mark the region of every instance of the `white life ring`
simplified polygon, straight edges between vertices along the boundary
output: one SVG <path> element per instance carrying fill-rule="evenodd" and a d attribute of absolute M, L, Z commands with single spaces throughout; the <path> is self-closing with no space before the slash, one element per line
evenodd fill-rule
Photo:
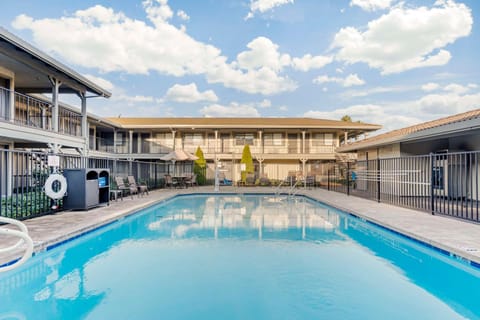
<path fill-rule="evenodd" d="M 56 173 L 55 174 L 51 174 L 47 179 L 44 186 L 45 192 L 46 195 L 52 199 L 57 200 L 63 198 L 67 190 L 67 183 L 66 179 L 63 175 Z M 57 192 L 53 190 L 53 185 L 56 181 L 60 184 L 60 188 Z"/>

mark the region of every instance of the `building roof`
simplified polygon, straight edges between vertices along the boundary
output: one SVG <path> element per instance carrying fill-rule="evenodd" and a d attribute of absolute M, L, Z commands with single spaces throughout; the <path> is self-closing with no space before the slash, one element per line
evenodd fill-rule
<path fill-rule="evenodd" d="M 31 90 L 36 90 L 40 93 L 51 92 L 51 85 L 49 86 L 49 82 L 44 79 L 39 79 L 33 72 L 33 70 L 39 71 L 48 70 L 53 74 L 61 75 L 66 80 L 65 85 L 77 85 L 94 94 L 105 97 L 110 97 L 111 93 L 86 78 L 43 52 L 34 47 L 25 41 L 14 35 L 0 26 L 0 58 L 4 61 L 7 66 L 14 66 L 16 73 L 16 85 L 20 85 L 20 82 L 26 82 L 21 85 Z M 28 64 L 28 68 L 22 67 L 18 64 L 19 61 L 24 64 Z"/>
<path fill-rule="evenodd" d="M 362 123 L 358 122 L 348 122 L 335 120 L 331 120 L 308 118 L 262 118 L 258 117 L 254 118 L 186 118 L 178 117 L 176 118 L 106 118 L 110 121 L 116 123 L 122 127 L 130 129 L 139 128 L 210 128 L 234 128 L 245 129 L 250 128 L 254 129 L 265 128 L 303 128 L 301 129 L 316 128 L 342 130 L 349 130 L 372 131 L 380 129 L 380 125 Z"/>
<path fill-rule="evenodd" d="M 351 144 L 341 146 L 337 151 L 342 152 L 350 152 L 374 147 L 378 147 L 394 143 L 411 141 L 433 137 L 448 133 L 464 131 L 468 129 L 480 128 L 480 109 L 476 109 L 470 111 L 438 119 L 399 129 L 368 138 Z"/>

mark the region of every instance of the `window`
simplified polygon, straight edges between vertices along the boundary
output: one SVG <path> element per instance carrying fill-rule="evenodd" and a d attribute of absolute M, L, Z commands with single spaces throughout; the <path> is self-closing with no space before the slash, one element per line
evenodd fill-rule
<path fill-rule="evenodd" d="M 238 146 L 246 145 L 246 144 L 250 145 L 254 145 L 254 134 L 252 133 L 246 133 L 242 134 L 235 134 L 235 145 Z"/>
<path fill-rule="evenodd" d="M 283 134 L 281 133 L 266 133 L 268 134 L 264 134 L 264 145 L 267 146 L 282 146 L 283 144 Z"/>
<path fill-rule="evenodd" d="M 313 133 L 312 136 L 312 146 L 316 146 L 333 145 L 334 143 L 334 137 L 332 133 Z"/>
<path fill-rule="evenodd" d="M 444 168 L 442 167 L 434 167 L 432 172 L 433 178 L 433 187 L 434 189 L 443 190 L 444 188 Z"/>
<path fill-rule="evenodd" d="M 187 133 L 185 134 L 184 135 L 184 146 L 203 146 L 204 142 L 203 134 L 199 133 Z"/>
<path fill-rule="evenodd" d="M 154 145 L 170 147 L 173 147 L 173 139 L 172 134 L 171 132 L 168 132 L 164 133 L 154 133 L 153 136 L 152 141 Z"/>

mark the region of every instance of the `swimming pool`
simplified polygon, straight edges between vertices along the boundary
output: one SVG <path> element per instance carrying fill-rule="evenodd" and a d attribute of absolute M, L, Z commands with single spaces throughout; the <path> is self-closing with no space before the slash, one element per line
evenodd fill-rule
<path fill-rule="evenodd" d="M 327 206 L 303 197 L 291 199 L 266 195 L 231 195 L 179 196 L 154 206 L 36 256 L 19 269 L 0 275 L 0 319 L 386 319 L 479 319 L 478 289 L 480 285 L 480 271 L 434 250 Z"/>

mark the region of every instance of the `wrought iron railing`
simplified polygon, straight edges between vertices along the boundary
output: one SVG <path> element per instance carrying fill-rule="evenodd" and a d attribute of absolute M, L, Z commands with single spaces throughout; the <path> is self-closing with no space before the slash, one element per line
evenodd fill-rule
<path fill-rule="evenodd" d="M 480 196 L 480 172 L 480 152 L 462 152 L 460 153 L 446 153 L 383 159 L 368 160 L 353 162 L 328 164 L 329 168 L 327 176 L 320 187 L 330 190 L 370 199 L 380 202 L 411 208 L 437 214 L 441 214 L 472 221 L 480 222 L 479 200 Z"/>
<path fill-rule="evenodd" d="M 0 88 L 0 120 L 11 121 L 18 125 L 36 128 L 49 131 L 53 131 L 52 114 L 52 104 L 48 102 L 1 87 Z M 63 107 L 59 107 L 58 132 L 66 135 L 77 136 L 81 136 L 81 114 Z M 10 103 L 13 92 L 14 112 L 10 112 Z"/>
<path fill-rule="evenodd" d="M 57 204 L 58 208 L 52 209 L 52 200 L 45 195 L 44 187 L 46 180 L 52 171 L 48 164 L 48 153 L 7 150 L 0 149 L 0 216 L 18 219 L 26 219 L 51 213 L 62 209 L 62 200 Z M 83 157 L 72 155 L 59 154 L 60 162 L 59 169 L 86 168 L 110 168 L 110 185 L 113 186 L 115 177 L 119 176 L 125 178 L 129 175 L 133 175 L 137 182 L 148 185 L 149 189 L 154 189 L 162 187 L 164 183 L 164 176 L 168 169 L 168 164 L 152 162 L 119 160 L 108 158 Z"/>

